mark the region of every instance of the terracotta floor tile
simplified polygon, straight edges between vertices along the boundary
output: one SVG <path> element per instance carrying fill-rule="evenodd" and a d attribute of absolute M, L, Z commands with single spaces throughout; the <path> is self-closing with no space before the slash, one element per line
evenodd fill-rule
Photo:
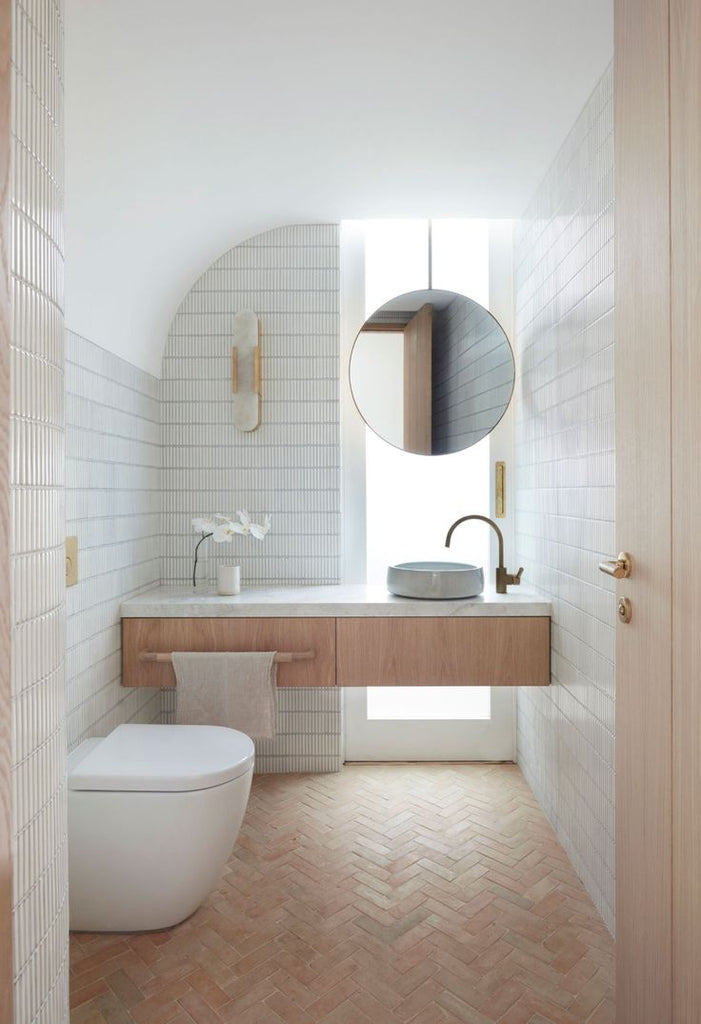
<path fill-rule="evenodd" d="M 354 982 L 351 978 L 347 978 L 322 995 L 321 997 L 307 1007 L 307 1011 L 314 1021 L 321 1022 L 338 1006 L 347 1000 L 352 993 L 356 991 L 356 986 Z"/>
<path fill-rule="evenodd" d="M 278 990 L 265 999 L 265 1005 L 269 1007 L 283 1020 L 288 1024 L 313 1024 L 314 1020 L 304 1009 L 290 999 L 282 992 Z"/>
<path fill-rule="evenodd" d="M 86 985 L 81 987 L 75 983 L 71 985 L 70 994 L 70 1005 L 72 1009 L 89 1002 L 99 995 L 108 991 L 108 986 L 105 980 L 101 978 Z"/>
<path fill-rule="evenodd" d="M 71 1024 L 106 1024 L 106 1021 L 95 1001 L 94 1000 L 71 1010 Z"/>
<path fill-rule="evenodd" d="M 411 765 L 348 765 L 340 775 L 276 775 L 255 777 L 244 826 L 219 887 L 194 916 L 178 927 L 157 933 L 112 936 L 81 933 L 71 939 L 73 1024 L 369 1024 L 597 1024 L 614 1024 L 612 941 L 517 768 L 507 765 Z"/>
<path fill-rule="evenodd" d="M 615 1024 L 615 1005 L 613 999 L 607 998 L 598 1006 L 587 1020 L 586 1024 Z"/>
<path fill-rule="evenodd" d="M 96 997 L 95 1004 L 100 1010 L 108 1024 L 130 1024 L 131 1018 L 129 1013 L 125 1007 L 109 989 L 107 992 Z"/>
<path fill-rule="evenodd" d="M 198 992 L 192 991 L 176 1000 L 179 1004 L 190 1016 L 198 1024 L 221 1024 L 221 1018 L 217 1012 L 206 1002 Z"/>
<path fill-rule="evenodd" d="M 377 1019 L 369 1017 L 365 1014 L 353 1003 L 347 999 L 324 1018 L 326 1024 L 377 1024 Z M 384 1018 L 379 1018 L 383 1020 L 383 1024 L 392 1024 Z"/>
<path fill-rule="evenodd" d="M 119 970 L 108 976 L 106 980 L 110 988 L 122 1004 L 128 1008 L 142 1001 L 145 997 L 141 989 L 124 970 Z"/>
<path fill-rule="evenodd" d="M 186 976 L 188 981 L 193 990 L 199 994 L 213 1009 L 217 1009 L 230 1001 L 230 997 L 202 967 Z"/>
<path fill-rule="evenodd" d="M 275 993 L 276 988 L 269 979 L 265 979 L 247 990 L 243 989 L 232 996 L 231 1002 L 221 1007 L 218 1012 L 223 1019 L 228 1022 L 238 1022 L 240 1016 L 252 1008 L 263 1004 L 264 1000 Z"/>

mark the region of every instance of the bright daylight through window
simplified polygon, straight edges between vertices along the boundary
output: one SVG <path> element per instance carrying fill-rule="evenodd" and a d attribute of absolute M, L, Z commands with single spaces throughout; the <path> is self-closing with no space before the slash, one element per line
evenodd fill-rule
<path fill-rule="evenodd" d="M 448 687 L 444 686 L 418 687 L 369 687 L 367 691 L 367 720 L 486 720 L 490 718 L 490 687 Z"/>
<path fill-rule="evenodd" d="M 489 437 L 463 452 L 436 457 L 411 454 L 389 445 L 368 428 L 366 434 L 367 583 L 384 584 L 388 563 L 419 558 L 445 560 L 444 538 L 449 525 L 467 511 L 489 515 Z M 428 222 L 424 220 L 365 222 L 365 311 L 366 317 L 394 295 L 427 287 L 429 274 Z M 432 287 L 463 293 L 489 309 L 489 245 L 488 222 L 477 219 L 432 222 Z M 459 720 L 490 719 L 490 689 L 486 687 L 424 687 L 368 688 L 367 720 Z M 476 530 L 470 538 L 470 557 L 454 555 L 484 567 L 486 579 L 490 574 L 489 532 Z"/>

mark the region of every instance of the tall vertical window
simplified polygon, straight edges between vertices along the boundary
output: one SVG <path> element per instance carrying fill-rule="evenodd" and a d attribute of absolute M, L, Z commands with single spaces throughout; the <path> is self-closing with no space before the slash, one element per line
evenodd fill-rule
<path fill-rule="evenodd" d="M 346 512 L 349 520 L 346 571 L 350 578 L 363 579 L 358 567 L 365 553 L 367 583 L 384 586 L 388 563 L 407 560 L 460 560 L 484 566 L 486 581 L 492 579 L 490 552 L 491 530 L 479 526 L 459 532 L 449 553 L 443 545 L 448 527 L 463 514 L 490 514 L 490 451 L 504 451 L 488 437 L 467 450 L 449 455 L 428 457 L 406 453 L 359 425 L 356 415 L 350 416 L 346 444 Z M 419 760 L 510 759 L 513 755 L 513 693 L 510 688 L 432 686 L 347 688 L 345 694 L 345 741 L 348 760 Z M 346 225 L 347 260 L 345 267 L 347 326 L 357 330 L 357 324 L 395 296 L 429 287 L 428 221 L 355 221 Z M 504 235 L 486 221 L 432 221 L 432 287 L 462 293 L 489 309 L 490 238 L 495 247 L 491 254 L 503 307 Z M 378 407 L 404 401 L 401 383 L 394 395 L 386 375 L 371 394 Z M 361 489 L 365 496 L 365 521 L 354 533 L 353 516 L 362 521 Z M 384 425 L 397 423 L 397 416 L 385 409 Z M 394 358 L 391 351 L 380 356 L 391 363 Z M 371 366 L 378 369 L 370 349 Z M 397 440 L 405 434 L 396 430 Z"/>
<path fill-rule="evenodd" d="M 489 514 L 489 438 L 465 451 L 450 455 L 429 457 L 407 453 L 389 445 L 367 428 L 366 447 L 367 582 L 373 584 L 384 584 L 388 563 L 407 560 L 445 558 L 444 538 L 449 526 L 458 516 L 469 513 Z M 394 295 L 427 287 L 429 273 L 428 222 L 424 220 L 364 222 L 365 248 L 365 311 L 367 316 Z M 486 221 L 449 220 L 432 222 L 432 287 L 460 292 L 489 308 L 489 256 L 488 225 Z M 485 577 L 489 578 L 489 537 L 486 531 L 475 530 L 469 539 L 469 548 L 456 557 L 485 567 Z"/>

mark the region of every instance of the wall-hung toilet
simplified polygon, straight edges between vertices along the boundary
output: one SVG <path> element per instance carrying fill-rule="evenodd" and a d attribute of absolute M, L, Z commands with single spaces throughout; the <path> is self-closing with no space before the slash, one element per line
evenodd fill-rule
<path fill-rule="evenodd" d="M 247 804 L 253 771 L 254 749 L 251 738 L 235 730 L 216 726 L 158 725 L 120 725 L 107 738 L 84 740 L 68 758 L 68 812 L 70 928 L 87 931 L 133 931 L 161 929 L 175 924 L 192 914 L 217 884 L 237 836 Z"/>

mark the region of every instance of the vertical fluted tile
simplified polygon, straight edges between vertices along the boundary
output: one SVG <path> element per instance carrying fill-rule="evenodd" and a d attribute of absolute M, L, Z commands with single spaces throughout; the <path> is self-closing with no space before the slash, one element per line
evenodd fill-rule
<path fill-rule="evenodd" d="M 609 69 L 586 105 L 518 227 L 515 240 L 517 385 L 516 390 L 516 470 L 515 489 L 517 560 L 527 567 L 529 581 L 553 600 L 552 687 L 542 691 L 520 689 L 518 701 L 518 762 L 610 929 L 614 923 L 614 593 L 610 582 L 597 571 L 598 561 L 614 552 L 613 263 L 613 136 L 612 73 Z"/>
<path fill-rule="evenodd" d="M 13 754 L 15 1020 L 24 1024 L 57 1024 L 68 1019 L 67 942 L 68 938 L 66 841 L 64 651 L 64 578 L 63 247 L 62 224 L 63 194 L 63 28 L 61 0 L 15 0 L 13 26 L 11 229 L 12 379 L 11 434 L 12 586 L 12 708 Z"/>

